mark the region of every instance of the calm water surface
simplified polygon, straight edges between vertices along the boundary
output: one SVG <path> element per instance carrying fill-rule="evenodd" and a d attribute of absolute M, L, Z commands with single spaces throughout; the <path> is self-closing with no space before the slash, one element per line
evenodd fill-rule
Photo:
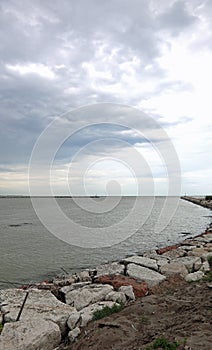
<path fill-rule="evenodd" d="M 95 267 L 104 262 L 120 259 L 128 255 L 179 242 L 185 238 L 182 232 L 190 233 L 187 237 L 191 237 L 204 231 L 206 227 L 210 222 L 210 210 L 206 209 L 185 201 L 180 200 L 178 208 L 174 216 L 168 226 L 159 234 L 154 234 L 154 227 L 163 204 L 164 197 L 156 197 L 152 211 L 150 216 L 143 226 L 138 229 L 136 233 L 129 238 L 117 245 L 107 248 L 81 248 L 69 245 L 52 235 L 42 224 L 37 217 L 32 206 L 30 198 L 0 198 L 0 288 L 10 287 L 14 286 L 8 282 L 26 283 L 40 280 L 54 276 L 62 272 L 62 268 L 69 272 L 75 272 L 88 267 Z M 97 215 L 89 213 L 77 206 L 71 198 L 61 198 L 57 199 L 58 203 L 67 216 L 76 222 L 82 225 L 95 228 L 107 226 L 122 220 L 132 208 L 135 200 L 133 197 L 124 197 L 116 208 L 107 213 Z M 141 217 L 150 200 L 149 197 L 139 198 L 140 212 Z M 82 202 L 88 200 L 85 198 L 80 198 Z M 101 199 L 97 199 L 101 205 Z"/>

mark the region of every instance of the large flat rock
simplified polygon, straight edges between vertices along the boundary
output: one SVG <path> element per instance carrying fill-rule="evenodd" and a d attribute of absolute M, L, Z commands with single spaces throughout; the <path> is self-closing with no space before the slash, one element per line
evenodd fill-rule
<path fill-rule="evenodd" d="M 184 265 L 187 269 L 189 273 L 196 271 L 201 268 L 202 263 L 200 258 L 199 257 L 191 256 L 184 256 L 186 257 L 177 258 L 179 259 L 174 259 L 172 262 L 180 263 Z"/>
<path fill-rule="evenodd" d="M 166 277 L 159 273 L 150 269 L 131 263 L 127 266 L 127 274 L 131 277 L 142 280 L 146 281 L 149 287 L 152 287 L 160 283 L 166 279 Z"/>
<path fill-rule="evenodd" d="M 26 301 L 20 320 L 26 321 L 36 319 L 38 318 L 41 319 L 49 320 L 55 323 L 59 326 L 62 333 L 66 332 L 66 324 L 69 317 L 72 312 L 76 311 L 76 309 L 59 301 L 50 291 L 34 289 L 29 289 L 29 295 Z M 6 290 L 0 290 L 0 298 L 7 306 L 2 307 L 2 311 L 9 312 L 5 317 L 7 323 L 8 322 L 15 321 L 26 294 L 26 291 L 19 289 L 10 289 Z"/>
<path fill-rule="evenodd" d="M 126 258 L 122 261 L 125 263 L 132 263 L 155 270 L 156 271 L 158 271 L 158 266 L 156 260 L 147 257 L 139 256 L 133 256 Z"/>
<path fill-rule="evenodd" d="M 110 263 L 98 266 L 96 269 L 97 273 L 96 276 L 98 277 L 102 275 L 108 275 L 119 274 L 123 274 L 124 272 L 124 266 L 119 263 L 115 262 L 111 262 L 113 263 Z"/>
<path fill-rule="evenodd" d="M 172 276 L 177 274 L 183 277 L 185 277 L 188 273 L 188 271 L 184 264 L 179 262 L 172 262 L 165 265 L 161 266 L 161 270 L 160 268 L 161 273 L 168 277 Z"/>
<path fill-rule="evenodd" d="M 212 241 L 212 233 L 208 233 L 210 234 L 205 234 L 201 236 L 194 238 L 195 241 L 206 243 L 211 243 Z"/>
<path fill-rule="evenodd" d="M 2 332 L 0 336 L 0 350 L 51 350 L 57 347 L 61 340 L 61 335 L 60 331 L 59 326 L 52 322 L 41 319 L 27 319 L 29 320 L 7 323 L 5 324 Z"/>
<path fill-rule="evenodd" d="M 107 295 L 108 294 L 114 289 L 111 285 L 93 284 L 89 284 L 91 285 L 86 285 L 83 287 L 79 289 L 72 290 L 66 293 L 65 295 L 66 303 L 72 305 L 78 310 L 80 310 L 91 304 L 98 302 L 103 301 Z"/>
<path fill-rule="evenodd" d="M 185 280 L 188 282 L 194 282 L 198 281 L 202 279 L 204 275 L 204 272 L 200 271 L 196 271 L 198 272 L 191 273 L 185 276 Z"/>

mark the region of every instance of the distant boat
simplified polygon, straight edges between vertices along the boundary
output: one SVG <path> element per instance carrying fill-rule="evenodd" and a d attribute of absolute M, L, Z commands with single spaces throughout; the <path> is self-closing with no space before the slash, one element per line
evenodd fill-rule
<path fill-rule="evenodd" d="M 90 196 L 90 198 L 100 198 L 100 196 L 96 195 L 92 195 L 94 196 Z"/>

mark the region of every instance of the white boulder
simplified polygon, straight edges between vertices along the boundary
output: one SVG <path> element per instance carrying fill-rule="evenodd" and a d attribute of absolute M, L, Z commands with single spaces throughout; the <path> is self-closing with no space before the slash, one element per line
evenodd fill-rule
<path fill-rule="evenodd" d="M 139 256 L 132 256 L 123 260 L 124 263 L 134 263 L 134 264 L 149 268 L 150 269 L 152 269 L 156 271 L 158 270 L 158 266 L 155 260 L 147 257 Z"/>
<path fill-rule="evenodd" d="M 183 257 L 176 259 L 175 258 L 172 262 L 183 264 L 187 269 L 189 273 L 191 273 L 198 270 L 201 266 L 202 264 L 201 259 L 200 257 L 190 256 L 185 256 L 187 257 Z"/>
<path fill-rule="evenodd" d="M 108 301 L 112 301 L 125 304 L 126 302 L 126 298 L 125 293 L 121 292 L 122 291 L 116 292 L 117 291 L 112 291 L 106 295 L 105 300 Z"/>
<path fill-rule="evenodd" d="M 68 319 L 67 324 L 70 330 L 73 330 L 76 326 L 81 316 L 79 312 L 76 311 L 72 313 L 71 314 Z"/>
<path fill-rule="evenodd" d="M 111 262 L 113 263 L 110 263 L 98 266 L 96 269 L 97 273 L 96 276 L 98 277 L 102 275 L 122 274 L 124 273 L 124 266 L 119 263 L 115 262 Z"/>
<path fill-rule="evenodd" d="M 185 275 L 185 280 L 188 282 L 195 282 L 201 280 L 203 278 L 204 274 L 202 271 L 196 271 L 198 272 L 191 273 L 186 276 Z"/>
<path fill-rule="evenodd" d="M 79 335 L 80 335 L 81 331 L 79 327 L 74 328 L 73 330 L 69 331 L 68 336 L 69 340 L 72 342 L 74 342 Z"/>
<path fill-rule="evenodd" d="M 103 301 L 108 293 L 110 293 L 113 289 L 113 287 L 109 285 L 94 284 L 90 284 L 83 287 L 79 289 L 73 290 L 72 290 L 65 295 L 66 299 L 66 303 L 69 304 L 73 305 L 77 310 L 80 310 L 89 305 L 100 301 Z"/>
<path fill-rule="evenodd" d="M 58 346 L 61 340 L 61 335 L 60 331 L 59 326 L 52 322 L 37 318 L 36 320 L 32 319 L 21 321 L 16 322 L 6 323 L 0 336 L 0 349 L 3 350 L 51 350 Z"/>
<path fill-rule="evenodd" d="M 188 273 L 188 271 L 183 263 L 175 262 L 171 262 L 171 263 L 161 266 L 160 270 L 162 274 L 163 274 L 168 277 L 172 276 L 173 275 L 178 274 L 183 277 L 187 275 Z"/>
<path fill-rule="evenodd" d="M 128 299 L 130 300 L 134 300 L 136 299 L 135 296 L 133 289 L 134 288 L 130 285 L 128 286 L 122 286 L 117 290 L 125 294 Z"/>
<path fill-rule="evenodd" d="M 50 291 L 34 289 L 30 289 L 29 294 L 27 299 L 22 313 L 20 319 L 24 321 L 36 319 L 38 318 L 54 322 L 60 327 L 61 333 L 65 333 L 66 329 L 66 324 L 70 314 L 74 311 L 76 311 L 76 309 L 59 301 Z M 26 294 L 26 291 L 19 289 L 10 289 L 8 290 L 0 290 L 0 299 L 3 300 L 6 306 L 2 307 L 2 311 L 5 312 L 9 311 L 9 313 L 5 315 L 6 322 L 16 321 L 16 319 Z"/>
<path fill-rule="evenodd" d="M 127 267 L 127 274 L 131 277 L 142 280 L 146 281 L 148 283 L 149 287 L 152 287 L 160 283 L 166 279 L 166 277 L 155 271 L 149 269 L 145 267 L 140 266 L 135 264 L 130 263 Z"/>

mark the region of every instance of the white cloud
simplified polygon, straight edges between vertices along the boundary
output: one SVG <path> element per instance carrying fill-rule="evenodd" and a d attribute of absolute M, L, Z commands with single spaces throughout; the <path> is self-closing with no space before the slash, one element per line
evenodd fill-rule
<path fill-rule="evenodd" d="M 50 67 L 43 65 L 45 64 L 30 63 L 25 65 L 23 64 L 18 64 L 14 65 L 8 64 L 6 66 L 8 69 L 18 73 L 22 75 L 29 74 L 36 74 L 44 78 L 50 79 L 50 80 L 55 78 L 55 74 Z"/>

